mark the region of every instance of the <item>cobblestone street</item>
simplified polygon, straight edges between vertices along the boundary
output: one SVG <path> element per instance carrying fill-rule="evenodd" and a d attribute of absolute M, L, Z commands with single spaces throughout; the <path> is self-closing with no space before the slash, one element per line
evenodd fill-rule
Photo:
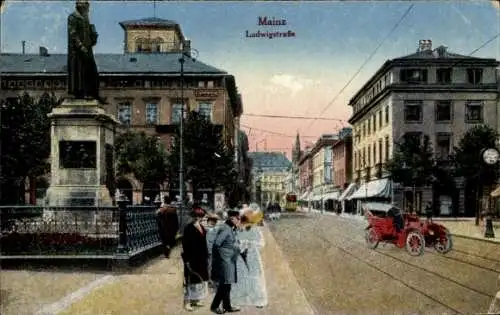
<path fill-rule="evenodd" d="M 453 251 L 445 255 L 440 255 L 428 249 L 422 257 L 412 257 L 403 249 L 399 249 L 392 245 L 380 245 L 376 251 L 368 249 L 365 244 L 363 230 L 365 222 L 331 215 L 311 214 L 284 215 L 280 221 L 270 226 L 310 304 L 314 307 L 317 314 L 469 314 L 486 312 L 492 299 L 498 290 L 497 278 L 500 271 L 500 254 L 496 244 L 455 237 Z"/>

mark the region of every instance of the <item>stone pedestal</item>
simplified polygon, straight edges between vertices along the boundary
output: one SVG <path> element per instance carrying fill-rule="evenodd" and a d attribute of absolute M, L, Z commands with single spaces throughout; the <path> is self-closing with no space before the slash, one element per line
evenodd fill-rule
<path fill-rule="evenodd" d="M 118 122 L 112 115 L 107 114 L 101 104 L 96 100 L 66 99 L 48 115 L 51 120 L 51 179 L 45 202 L 46 206 L 86 206 L 95 207 L 112 206 L 112 198 L 106 184 L 114 180 L 114 141 L 115 129 Z"/>

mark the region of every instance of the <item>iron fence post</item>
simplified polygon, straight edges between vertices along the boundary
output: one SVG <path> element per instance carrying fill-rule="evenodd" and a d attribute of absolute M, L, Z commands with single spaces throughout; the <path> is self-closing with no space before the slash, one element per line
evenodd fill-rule
<path fill-rule="evenodd" d="M 123 254 L 128 253 L 128 246 L 127 223 L 127 210 L 128 198 L 124 194 L 120 194 L 117 202 L 119 211 L 119 238 L 118 253 Z"/>

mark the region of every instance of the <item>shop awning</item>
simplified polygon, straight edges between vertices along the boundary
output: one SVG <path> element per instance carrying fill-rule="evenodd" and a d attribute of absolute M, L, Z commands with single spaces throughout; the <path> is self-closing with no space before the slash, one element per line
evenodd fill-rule
<path fill-rule="evenodd" d="M 320 201 L 322 198 L 322 196 L 320 195 L 312 195 L 309 200 L 312 201 Z"/>
<path fill-rule="evenodd" d="M 337 191 L 338 192 L 331 192 L 324 195 L 323 194 L 323 199 L 324 201 L 329 200 L 338 200 L 338 199 L 340 195 L 341 194 Z"/>
<path fill-rule="evenodd" d="M 298 199 L 302 201 L 307 201 L 309 197 L 310 193 L 311 192 L 306 192 Z"/>
<path fill-rule="evenodd" d="M 357 187 L 355 183 L 351 183 L 344 191 L 340 196 L 338 200 L 341 201 L 348 199 L 357 189 Z"/>
<path fill-rule="evenodd" d="M 494 191 L 490 193 L 490 196 L 494 198 L 496 198 L 500 197 L 500 186 L 498 186 Z"/>
<path fill-rule="evenodd" d="M 363 183 L 356 192 L 349 197 L 348 200 L 356 199 L 377 198 L 391 198 L 391 183 L 387 177 L 382 179 L 375 180 L 367 183 Z"/>

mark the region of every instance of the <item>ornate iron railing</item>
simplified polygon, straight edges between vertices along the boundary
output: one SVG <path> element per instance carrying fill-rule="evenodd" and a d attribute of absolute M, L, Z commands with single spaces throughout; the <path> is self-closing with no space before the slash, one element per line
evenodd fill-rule
<path fill-rule="evenodd" d="M 156 219 L 157 206 L 128 206 L 123 202 L 117 207 L 57 207 L 35 206 L 0 206 L 0 225 L 1 229 L 0 242 L 1 259 L 16 258 L 56 258 L 72 257 L 103 258 L 112 259 L 116 258 L 127 259 L 161 244 Z"/>

